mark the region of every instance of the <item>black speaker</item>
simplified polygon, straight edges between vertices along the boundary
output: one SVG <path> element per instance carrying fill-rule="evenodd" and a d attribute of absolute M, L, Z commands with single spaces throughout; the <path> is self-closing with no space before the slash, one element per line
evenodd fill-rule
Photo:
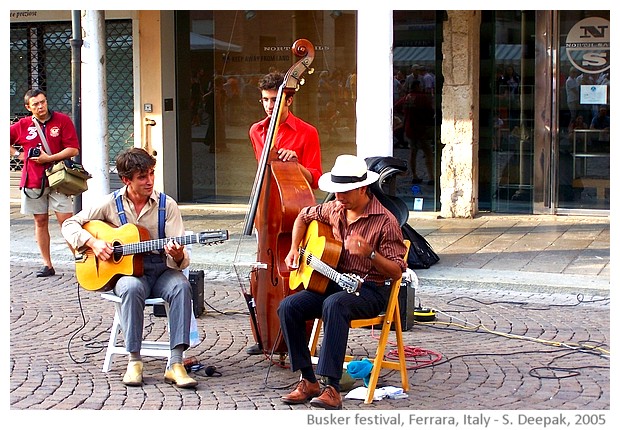
<path fill-rule="evenodd" d="M 399 293 L 399 306 L 401 318 L 402 331 L 408 331 L 414 324 L 415 293 L 415 288 L 412 288 L 409 282 L 407 282 L 403 279 Z"/>
<path fill-rule="evenodd" d="M 399 292 L 399 306 L 402 331 L 406 331 L 413 327 L 414 323 L 415 295 L 415 288 L 412 288 L 410 283 L 403 278 Z M 380 330 L 381 326 L 376 324 L 373 328 Z M 395 325 L 393 322 L 391 330 L 395 330 Z M 389 281 L 385 283 L 387 287 Z"/>
<path fill-rule="evenodd" d="M 189 276 L 189 280 L 192 290 L 193 312 L 195 317 L 197 318 L 205 311 L 204 300 L 204 270 L 200 270 L 194 271 L 190 270 Z M 165 309 L 163 305 L 153 305 L 153 315 L 160 317 L 166 317 Z"/>
<path fill-rule="evenodd" d="M 196 270 L 194 271 L 190 271 L 189 278 L 190 283 L 192 286 L 192 295 L 194 316 L 197 318 L 203 313 L 205 309 L 204 296 L 204 270 Z"/>

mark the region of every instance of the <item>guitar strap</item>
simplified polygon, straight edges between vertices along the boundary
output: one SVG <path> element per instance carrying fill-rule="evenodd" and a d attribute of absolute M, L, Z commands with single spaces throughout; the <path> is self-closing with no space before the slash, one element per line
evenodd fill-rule
<path fill-rule="evenodd" d="M 158 228 L 159 238 L 165 238 L 165 218 L 166 194 L 162 192 L 160 196 L 158 212 Z M 127 223 L 126 213 L 125 212 L 124 207 L 120 193 L 120 190 L 114 191 L 114 196 L 121 225 L 123 225 Z"/>

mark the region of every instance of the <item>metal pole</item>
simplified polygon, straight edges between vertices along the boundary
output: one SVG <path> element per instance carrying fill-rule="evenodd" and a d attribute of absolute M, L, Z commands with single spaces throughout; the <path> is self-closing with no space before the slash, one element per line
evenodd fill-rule
<path fill-rule="evenodd" d="M 81 36 L 81 10 L 72 10 L 72 38 L 70 42 L 71 46 L 71 61 L 72 83 L 72 114 L 78 137 L 80 144 L 80 153 L 74 157 L 76 162 L 81 163 L 81 144 L 82 140 L 81 123 L 81 49 L 83 42 Z M 74 213 L 79 212 L 82 208 L 82 197 L 79 195 L 74 197 Z"/>

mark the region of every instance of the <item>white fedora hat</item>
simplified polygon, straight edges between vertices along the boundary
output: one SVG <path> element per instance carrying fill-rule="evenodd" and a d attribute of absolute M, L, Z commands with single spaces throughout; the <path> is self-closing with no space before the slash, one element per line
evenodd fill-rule
<path fill-rule="evenodd" d="M 345 192 L 372 184 L 378 180 L 380 174 L 368 170 L 366 163 L 363 159 L 353 155 L 346 154 L 338 156 L 332 169 L 332 171 L 324 174 L 319 178 L 318 185 L 321 190 L 330 193 Z"/>

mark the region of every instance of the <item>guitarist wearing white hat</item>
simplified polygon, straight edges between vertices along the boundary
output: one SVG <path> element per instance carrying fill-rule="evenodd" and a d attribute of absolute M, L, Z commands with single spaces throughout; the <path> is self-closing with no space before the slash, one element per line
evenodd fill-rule
<path fill-rule="evenodd" d="M 349 322 L 354 319 L 374 317 L 385 309 L 391 289 L 384 284 L 386 280 L 400 278 L 406 267 L 404 260 L 406 252 L 400 225 L 392 213 L 384 207 L 367 187 L 378 180 L 379 174 L 368 170 L 364 159 L 351 155 L 340 155 L 336 160 L 332 171 L 322 175 L 318 181 L 319 189 L 329 193 L 335 193 L 335 200 L 302 209 L 294 222 L 292 233 L 292 247 L 284 261 L 292 271 L 300 267 L 300 248 L 309 225 L 315 221 L 329 226 L 335 240 L 341 243 L 341 253 L 334 268 L 337 273 L 348 273 L 364 281 L 353 293 L 332 279 L 323 293 L 308 288 L 286 297 L 279 305 L 278 312 L 283 335 L 288 348 L 292 371 L 301 371 L 301 378 L 295 390 L 281 398 L 282 402 L 289 404 L 300 404 L 309 400 L 312 406 L 328 409 L 342 409 L 342 401 L 339 384 L 342 374 L 349 329 Z M 322 391 L 313 368 L 306 338 L 306 321 L 322 317 L 324 326 L 324 337 L 316 373 L 327 378 L 327 386 Z"/>

